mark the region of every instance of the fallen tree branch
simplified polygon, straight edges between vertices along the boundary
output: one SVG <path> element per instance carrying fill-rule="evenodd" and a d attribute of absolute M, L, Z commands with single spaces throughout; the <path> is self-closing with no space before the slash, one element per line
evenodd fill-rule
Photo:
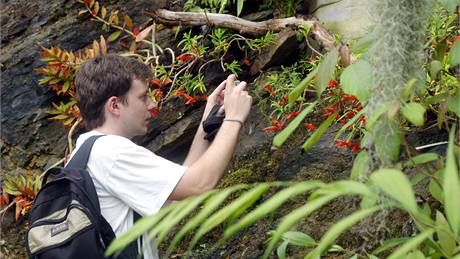
<path fill-rule="evenodd" d="M 163 9 L 150 9 L 145 12 L 161 23 L 168 25 L 189 25 L 196 26 L 205 25 L 228 28 L 246 34 L 250 34 L 256 36 L 264 35 L 269 31 L 278 32 L 286 28 L 291 28 L 296 29 L 303 24 L 308 23 L 312 24 L 311 31 L 314 37 L 321 45 L 325 50 L 330 51 L 334 49 L 338 49 L 340 53 L 343 67 L 348 66 L 351 62 L 349 47 L 342 43 L 336 43 L 333 37 L 321 24 L 316 18 L 307 20 L 302 18 L 292 17 L 280 19 L 274 19 L 258 22 L 249 21 L 229 14 L 224 14 L 189 12 L 176 12 Z"/>

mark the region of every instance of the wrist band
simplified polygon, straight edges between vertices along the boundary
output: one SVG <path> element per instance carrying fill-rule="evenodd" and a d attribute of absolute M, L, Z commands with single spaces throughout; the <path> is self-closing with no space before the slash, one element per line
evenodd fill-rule
<path fill-rule="evenodd" d="M 231 121 L 240 123 L 243 128 L 244 123 L 242 121 L 235 119 L 225 119 L 222 121 Z"/>

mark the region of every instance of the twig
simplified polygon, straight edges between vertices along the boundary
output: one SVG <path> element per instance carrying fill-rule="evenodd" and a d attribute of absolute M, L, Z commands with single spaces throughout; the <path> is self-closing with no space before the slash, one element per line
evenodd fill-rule
<path fill-rule="evenodd" d="M 438 142 L 425 145 L 421 146 L 415 147 L 416 150 L 419 150 L 435 146 L 441 145 L 448 144 L 448 141 L 441 141 L 443 142 Z"/>

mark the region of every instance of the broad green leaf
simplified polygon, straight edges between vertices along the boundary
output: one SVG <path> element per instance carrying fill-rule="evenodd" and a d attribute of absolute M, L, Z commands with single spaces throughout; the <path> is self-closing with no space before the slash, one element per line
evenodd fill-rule
<path fill-rule="evenodd" d="M 426 111 L 425 107 L 419 103 L 408 103 L 403 106 L 401 110 L 404 117 L 410 121 L 413 124 L 417 126 L 422 126 L 424 122 L 424 115 Z"/>
<path fill-rule="evenodd" d="M 460 42 L 458 39 L 457 41 L 450 50 L 448 56 L 448 61 L 449 63 L 452 67 L 460 64 Z"/>
<path fill-rule="evenodd" d="M 363 219 L 369 216 L 377 211 L 381 209 L 381 207 L 377 206 L 372 208 L 359 210 L 344 218 L 330 227 L 329 229 L 323 236 L 318 244 L 318 246 L 305 257 L 310 259 L 315 258 L 319 258 L 323 252 L 325 252 L 329 246 L 331 246 L 338 237 L 345 231 L 350 228 L 358 222 Z"/>
<path fill-rule="evenodd" d="M 356 42 L 351 45 L 351 51 L 354 53 L 364 52 L 366 50 L 375 42 L 375 33 L 371 32 L 367 33 L 363 36 L 364 37 L 359 38 Z"/>
<path fill-rule="evenodd" d="M 400 247 L 390 255 L 387 259 L 395 259 L 406 258 L 407 253 L 414 249 L 426 239 L 431 237 L 434 233 L 434 229 L 429 229 L 414 237 L 407 241 Z"/>
<path fill-rule="evenodd" d="M 287 215 L 282 218 L 281 221 L 273 235 L 264 253 L 263 258 L 268 258 L 268 257 L 275 247 L 276 244 L 281 240 L 282 234 L 286 232 L 292 227 L 301 219 L 307 216 L 333 199 L 339 196 L 339 194 L 330 194 L 332 195 L 323 196 L 311 201 L 300 207 L 294 210 Z"/>
<path fill-rule="evenodd" d="M 311 148 L 318 142 L 320 138 L 329 127 L 331 125 L 335 118 L 335 114 L 327 118 L 327 120 L 322 123 L 318 128 L 305 142 L 302 147 L 303 147 L 304 151 L 308 151 Z"/>
<path fill-rule="evenodd" d="M 410 79 L 405 85 L 402 91 L 401 92 L 401 99 L 404 101 L 408 100 L 413 93 L 414 93 L 413 89 L 416 84 L 418 81 L 417 79 L 413 78 L 414 79 Z"/>
<path fill-rule="evenodd" d="M 282 235 L 282 239 L 286 241 L 290 244 L 292 244 L 298 246 L 309 247 L 314 246 L 318 243 L 315 240 L 308 235 L 302 232 L 294 231 L 290 231 L 288 232 L 287 232 Z"/>
<path fill-rule="evenodd" d="M 111 243 L 105 252 L 105 256 L 109 256 L 123 249 L 133 241 L 135 240 L 145 232 L 150 229 L 158 223 L 163 217 L 176 208 L 176 204 L 171 204 L 166 207 L 161 209 L 155 214 L 151 216 L 143 217 L 136 222 L 129 231 L 124 233 L 113 241 Z"/>
<path fill-rule="evenodd" d="M 342 73 L 340 79 L 341 86 L 344 92 L 348 94 L 356 96 L 360 101 L 362 103 L 366 102 L 369 96 L 370 92 L 370 88 L 372 84 L 372 72 L 370 64 L 366 60 L 361 59 L 346 68 Z"/>
<path fill-rule="evenodd" d="M 447 221 L 442 213 L 438 211 L 436 211 L 436 232 L 438 239 L 438 243 L 441 247 L 442 249 L 445 253 L 446 258 L 451 258 L 455 251 L 456 245 L 455 235 L 452 232 Z"/>
<path fill-rule="evenodd" d="M 309 85 L 312 80 L 316 75 L 318 70 L 318 67 L 317 67 L 309 73 L 307 77 L 300 82 L 289 94 L 288 97 L 288 102 L 289 104 L 293 104 L 302 94 L 307 86 Z"/>
<path fill-rule="evenodd" d="M 411 158 L 403 163 L 403 167 L 408 167 L 433 161 L 438 159 L 439 158 L 438 154 L 434 153 L 422 153 Z"/>
<path fill-rule="evenodd" d="M 194 198 L 188 201 L 181 201 L 187 205 L 178 211 L 171 213 L 172 217 L 166 219 L 159 223 L 158 235 L 156 239 L 156 243 L 160 244 L 166 236 L 176 224 L 191 212 L 206 199 L 217 191 L 213 190 L 192 198 Z"/>
<path fill-rule="evenodd" d="M 318 67 L 317 77 L 315 82 L 315 86 L 317 91 L 318 98 L 324 90 L 328 85 L 329 81 L 333 78 L 333 75 L 337 65 L 339 57 L 339 54 L 337 49 L 333 49 L 333 50 L 327 53 L 325 57 L 321 62 Z"/>
<path fill-rule="evenodd" d="M 286 250 L 289 243 L 290 242 L 284 241 L 277 249 L 277 255 L 279 259 L 285 259 L 286 257 Z"/>
<path fill-rule="evenodd" d="M 419 250 L 416 250 L 412 252 L 407 255 L 407 259 L 424 259 L 426 258 L 423 253 Z"/>
<path fill-rule="evenodd" d="M 458 92 L 456 95 L 452 96 L 448 99 L 448 110 L 455 113 L 458 116 L 456 117 L 460 117 L 460 90 L 458 90 Z"/>
<path fill-rule="evenodd" d="M 282 205 L 289 199 L 298 195 L 319 187 L 323 185 L 323 183 L 316 181 L 308 181 L 299 183 L 282 190 L 263 203 L 255 209 L 242 218 L 242 219 L 225 230 L 224 235 L 224 239 L 227 239 L 243 229 L 251 225 L 257 221 L 269 215 L 269 213 L 273 212 Z"/>
<path fill-rule="evenodd" d="M 370 157 L 366 150 L 361 150 L 355 158 L 351 172 L 350 178 L 353 180 L 358 180 L 362 178 L 366 172 L 368 172 L 370 168 L 370 161 L 371 163 Z"/>
<path fill-rule="evenodd" d="M 281 147 L 281 146 L 301 123 L 308 114 L 313 110 L 317 103 L 316 101 L 312 103 L 307 107 L 296 117 L 290 122 L 288 126 L 275 136 L 273 140 L 273 146 L 277 147 Z"/>
<path fill-rule="evenodd" d="M 413 190 L 409 180 L 406 175 L 402 172 L 398 170 L 394 169 L 380 169 L 375 172 L 370 176 L 370 180 L 387 194 L 399 202 L 403 206 L 401 207 L 414 215 L 418 214 L 418 209 Z"/>
<path fill-rule="evenodd" d="M 108 37 L 108 41 L 111 42 L 115 41 L 119 36 L 120 36 L 121 32 L 122 31 L 118 30 L 114 32 Z"/>
<path fill-rule="evenodd" d="M 207 218 L 218 206 L 222 204 L 230 194 L 247 186 L 245 185 L 237 185 L 220 191 L 208 199 L 200 210 L 198 214 L 189 220 L 187 222 L 179 231 L 174 237 L 170 244 L 168 248 L 167 254 L 169 255 L 176 246 L 178 242 L 182 240 L 185 235 L 195 228 Z"/>
<path fill-rule="evenodd" d="M 269 184 L 263 183 L 256 186 L 244 193 L 237 199 L 232 202 L 209 217 L 201 226 L 197 231 L 192 240 L 190 244 L 190 248 L 194 246 L 202 236 L 223 222 L 242 206 L 246 206 L 252 204 L 259 199 L 261 195 L 267 191 L 270 186 Z"/>
<path fill-rule="evenodd" d="M 456 164 L 456 159 L 454 155 L 454 144 L 456 128 L 454 124 L 450 131 L 449 143 L 446 156 L 446 166 L 445 166 L 443 186 L 444 190 L 444 203 L 446 216 L 449 223 L 455 235 L 459 235 L 460 225 L 460 203 L 457 201 L 460 196 L 460 184 L 458 168 Z"/>
<path fill-rule="evenodd" d="M 416 173 L 410 180 L 412 185 L 415 186 L 428 177 L 426 176 L 428 175 L 421 173 Z"/>
<path fill-rule="evenodd" d="M 433 79 L 435 79 L 437 75 L 442 68 L 442 63 L 438 60 L 433 60 L 430 64 L 430 77 Z"/>
<path fill-rule="evenodd" d="M 409 239 L 408 237 L 405 237 L 401 238 L 395 238 L 387 240 L 384 242 L 371 253 L 377 255 L 378 254 L 386 250 L 397 246 L 405 242 Z"/>
<path fill-rule="evenodd" d="M 431 179 L 428 186 L 428 189 L 433 198 L 434 198 L 439 201 L 439 202 L 444 203 L 444 197 L 443 190 L 439 184 L 433 179 Z"/>
<path fill-rule="evenodd" d="M 380 104 L 379 106 L 372 115 L 372 116 L 367 119 L 366 128 L 370 131 L 378 120 L 379 120 L 381 116 L 387 112 L 390 105 L 389 103 L 383 103 L 385 104 Z"/>
<path fill-rule="evenodd" d="M 379 136 L 375 140 L 375 147 L 377 154 L 380 158 L 390 159 L 392 161 L 397 161 L 399 158 L 400 147 L 402 140 L 402 135 L 401 130 L 398 125 L 393 124 L 384 128 L 376 128 L 376 136 Z M 391 132 L 391 135 L 388 133 Z"/>
<path fill-rule="evenodd" d="M 344 125 L 343 125 L 337 133 L 335 137 L 334 136 L 334 141 L 336 141 L 348 128 L 356 122 L 356 120 L 360 118 L 362 114 L 367 110 L 363 109 L 356 114 Z"/>

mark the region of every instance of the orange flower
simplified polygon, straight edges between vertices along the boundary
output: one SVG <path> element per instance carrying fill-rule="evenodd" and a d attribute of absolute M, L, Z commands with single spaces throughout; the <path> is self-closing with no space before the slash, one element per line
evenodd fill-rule
<path fill-rule="evenodd" d="M 350 146 L 349 147 L 353 145 L 353 144 L 352 142 L 342 141 L 338 141 L 334 144 L 337 146 L 342 147 Z"/>
<path fill-rule="evenodd" d="M 137 27 L 135 27 L 132 32 L 134 36 L 136 36 L 140 33 L 140 29 Z"/>
<path fill-rule="evenodd" d="M 334 80 L 330 80 L 328 84 L 328 88 L 332 89 L 334 88 L 338 88 L 339 86 L 339 82 L 338 82 Z"/>
<path fill-rule="evenodd" d="M 275 122 L 275 125 L 269 126 L 262 129 L 264 131 L 275 131 L 282 130 L 284 128 L 284 124 L 279 122 L 278 120 L 274 118 L 270 118 L 270 119 L 274 124 Z"/>
<path fill-rule="evenodd" d="M 361 148 L 359 143 L 356 143 L 358 144 L 354 144 L 351 148 L 351 151 L 355 153 L 359 151 L 360 151 Z"/>
<path fill-rule="evenodd" d="M 273 90 L 269 84 L 265 83 L 264 86 L 270 93 L 271 95 L 276 96 L 276 94 Z"/>
<path fill-rule="evenodd" d="M 312 131 L 316 129 L 317 127 L 315 125 L 308 123 L 304 123 L 304 127 L 305 125 L 309 131 Z"/>
<path fill-rule="evenodd" d="M 247 65 L 248 66 L 250 66 L 251 63 L 249 58 L 245 58 L 243 61 L 243 63 Z"/>
<path fill-rule="evenodd" d="M 150 113 L 152 117 L 156 117 L 158 114 L 158 110 L 156 108 L 152 108 L 151 110 L 150 108 Z"/>
<path fill-rule="evenodd" d="M 299 115 L 299 112 L 291 112 L 293 113 L 289 113 L 286 119 L 288 120 L 296 117 Z"/>
<path fill-rule="evenodd" d="M 449 45 L 448 46 L 449 49 L 453 47 L 456 42 L 460 39 L 460 35 L 459 35 L 455 37 L 454 38 L 452 41 L 448 40 L 447 41 L 452 43 Z"/>
<path fill-rule="evenodd" d="M 190 54 L 183 54 L 179 56 L 178 55 L 177 59 L 183 62 L 186 62 L 190 60 L 194 60 L 195 58 L 195 56 Z"/>

